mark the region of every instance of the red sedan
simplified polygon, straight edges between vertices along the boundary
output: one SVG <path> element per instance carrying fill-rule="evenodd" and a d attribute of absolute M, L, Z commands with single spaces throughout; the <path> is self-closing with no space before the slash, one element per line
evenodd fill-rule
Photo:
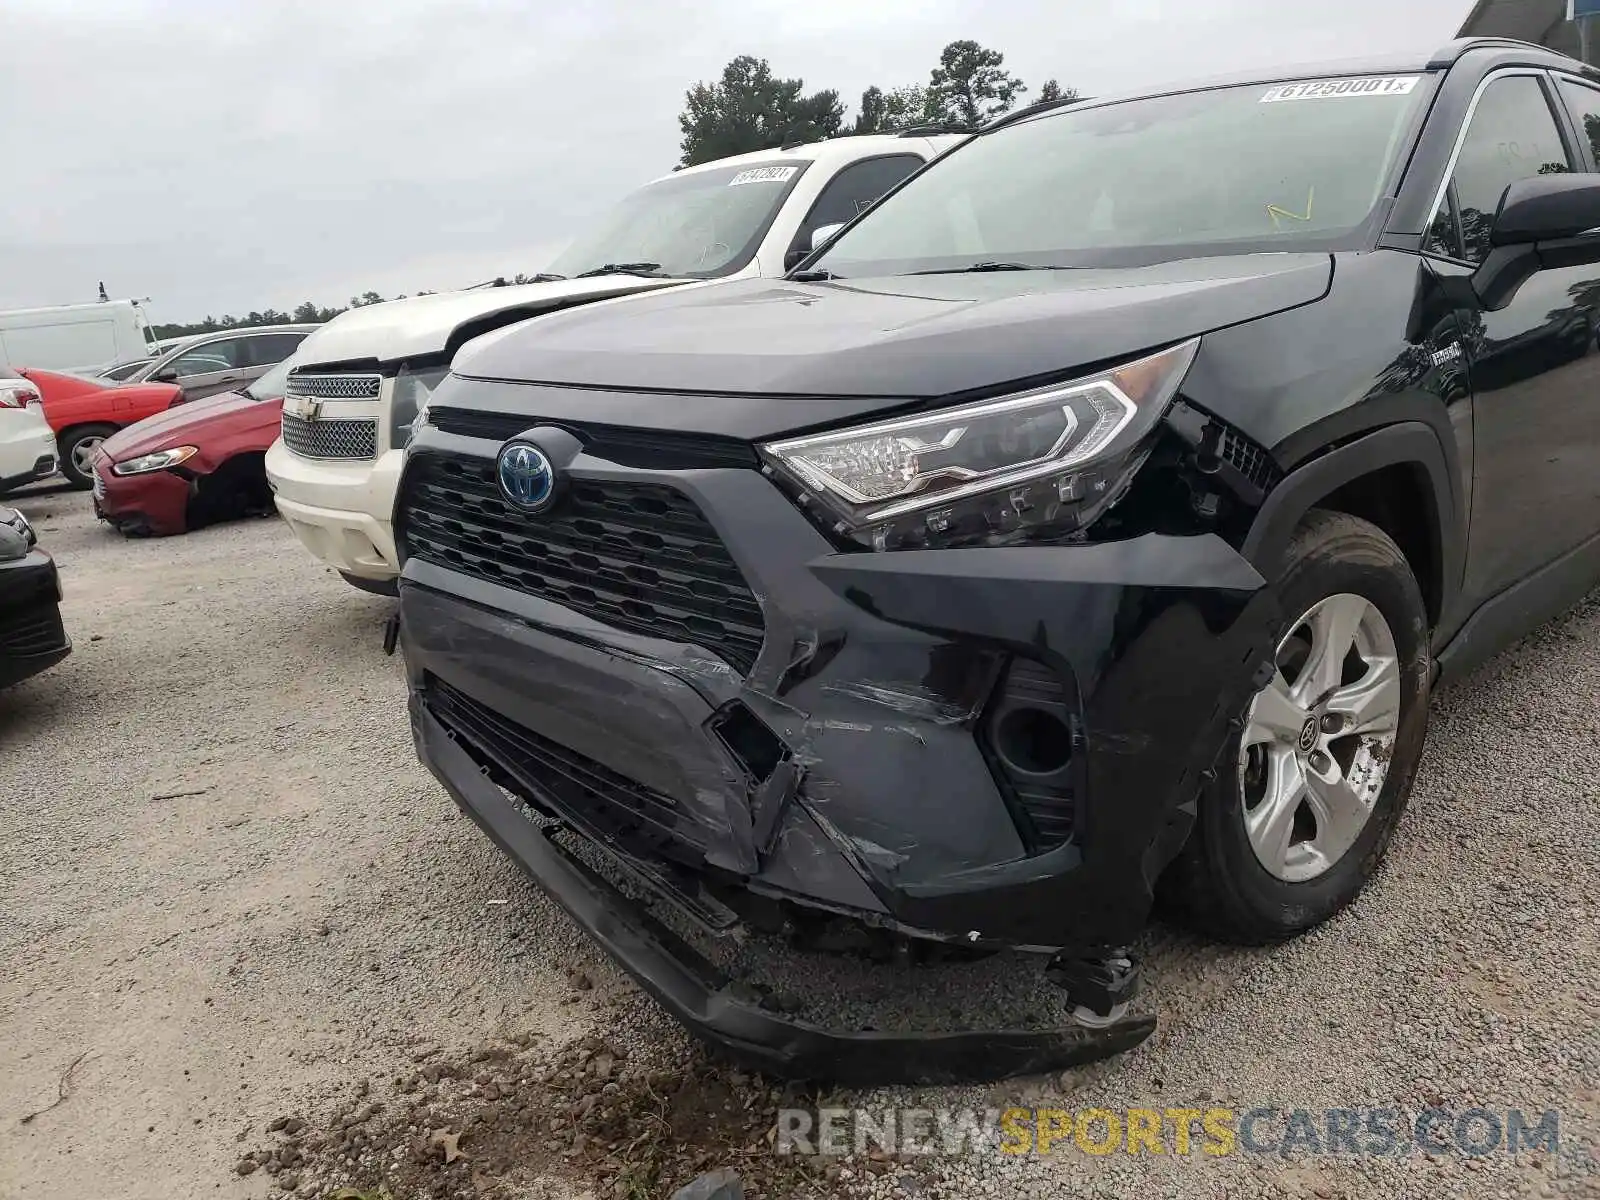
<path fill-rule="evenodd" d="M 46 419 L 57 436 L 61 472 L 74 487 L 87 490 L 93 483 L 92 465 L 97 448 L 108 436 L 149 416 L 164 411 L 182 400 L 183 392 L 178 386 L 166 383 L 122 385 L 109 380 L 31 368 L 16 370 L 39 390 Z"/>
<path fill-rule="evenodd" d="M 264 454 L 280 432 L 283 389 L 290 368 L 286 361 L 271 369 L 245 389 L 191 402 L 123 429 L 101 443 L 92 468 L 95 514 L 129 536 L 167 536 L 250 513 L 270 514 L 275 510 L 264 470 Z"/>

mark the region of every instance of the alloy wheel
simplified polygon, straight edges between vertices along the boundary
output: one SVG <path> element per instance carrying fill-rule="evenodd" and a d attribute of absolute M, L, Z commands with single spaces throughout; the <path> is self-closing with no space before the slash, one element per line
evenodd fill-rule
<path fill-rule="evenodd" d="M 78 441 L 72 448 L 72 461 L 75 468 L 86 478 L 92 478 L 94 473 L 94 463 L 104 438 L 99 437 L 87 437 Z"/>
<path fill-rule="evenodd" d="M 1323 875 L 1347 853 L 1366 826 L 1385 781 L 1399 725 L 1402 680 L 1393 633 L 1379 609 L 1363 596 L 1342 592 L 1324 599 L 1300 616 L 1277 647 L 1275 676 L 1251 701 L 1240 740 L 1238 777 L 1246 832 L 1258 861 L 1272 876 L 1288 882 L 1305 882 Z"/>

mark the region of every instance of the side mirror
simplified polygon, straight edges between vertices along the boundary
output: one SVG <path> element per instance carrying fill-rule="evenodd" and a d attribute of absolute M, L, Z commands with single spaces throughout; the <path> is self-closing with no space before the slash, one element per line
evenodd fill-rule
<path fill-rule="evenodd" d="M 844 227 L 844 223 L 835 223 L 817 227 L 812 233 L 810 241 L 810 250 L 816 250 L 829 240 L 840 230 Z"/>
<path fill-rule="evenodd" d="M 1507 187 L 1490 230 L 1491 247 L 1513 246 L 1581 238 L 1587 235 L 1600 235 L 1600 176 L 1584 173 L 1556 173 L 1517 180 Z M 1595 243 L 1600 248 L 1600 236 Z"/>
<path fill-rule="evenodd" d="M 169 366 L 156 373 L 153 377 L 154 382 L 174 383 L 179 379 L 179 375 L 175 367 Z"/>
<path fill-rule="evenodd" d="M 1472 278 L 1472 287 L 1484 309 L 1494 312 L 1505 307 L 1528 278 L 1541 269 L 1600 263 L 1600 175 L 1566 172 L 1520 179 L 1507 186 L 1489 231 L 1490 252 Z"/>

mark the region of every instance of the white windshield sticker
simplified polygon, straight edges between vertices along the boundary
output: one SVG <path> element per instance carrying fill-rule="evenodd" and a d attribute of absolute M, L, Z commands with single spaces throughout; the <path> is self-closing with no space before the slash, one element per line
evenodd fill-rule
<path fill-rule="evenodd" d="M 1267 90 L 1260 98 L 1260 103 L 1327 98 L 1403 95 L 1411 92 L 1419 81 L 1419 76 L 1369 77 L 1346 79 L 1306 81 L 1275 86 Z"/>
<path fill-rule="evenodd" d="M 728 186 L 768 182 L 785 183 L 799 173 L 799 166 L 779 165 L 744 170 L 736 174 L 729 182 Z"/>

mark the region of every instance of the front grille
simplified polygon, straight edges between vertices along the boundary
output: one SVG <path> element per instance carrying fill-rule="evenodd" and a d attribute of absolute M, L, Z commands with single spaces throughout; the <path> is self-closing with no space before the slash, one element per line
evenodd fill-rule
<path fill-rule="evenodd" d="M 430 674 L 425 680 L 423 698 L 433 716 L 449 730 L 472 745 L 491 767 L 498 767 L 516 792 L 533 791 L 528 800 L 592 834 L 617 843 L 632 854 L 663 855 L 696 865 L 702 860 L 708 833 L 675 800 L 504 717 Z"/>
<path fill-rule="evenodd" d="M 427 422 L 443 432 L 502 443 L 540 425 L 564 428 L 579 439 L 587 453 L 620 465 L 652 470 L 679 470 L 699 468 L 757 468 L 760 462 L 752 445 L 732 439 L 670 431 L 655 431 L 548 419 L 536 416 L 442 407 L 430 407 Z"/>
<path fill-rule="evenodd" d="M 373 459 L 376 454 L 377 423 L 375 419 L 322 418 L 311 420 L 285 412 L 282 417 L 282 434 L 285 445 L 293 452 L 307 458 L 356 461 Z"/>
<path fill-rule="evenodd" d="M 58 608 L 52 603 L 47 606 L 0 617 L 0 655 L 26 657 L 48 653 L 63 648 L 67 639 Z"/>
<path fill-rule="evenodd" d="M 329 400 L 376 400 L 380 397 L 382 378 L 377 374 L 323 374 L 291 372 L 286 385 L 286 395 Z"/>
<path fill-rule="evenodd" d="M 397 530 L 405 554 L 553 602 L 618 629 L 707 648 L 744 673 L 751 669 L 761 648 L 765 628 L 758 601 L 707 519 L 689 497 L 664 485 L 577 480 L 551 512 L 525 515 L 501 499 L 492 460 L 428 453 L 412 458 L 403 481 Z"/>

